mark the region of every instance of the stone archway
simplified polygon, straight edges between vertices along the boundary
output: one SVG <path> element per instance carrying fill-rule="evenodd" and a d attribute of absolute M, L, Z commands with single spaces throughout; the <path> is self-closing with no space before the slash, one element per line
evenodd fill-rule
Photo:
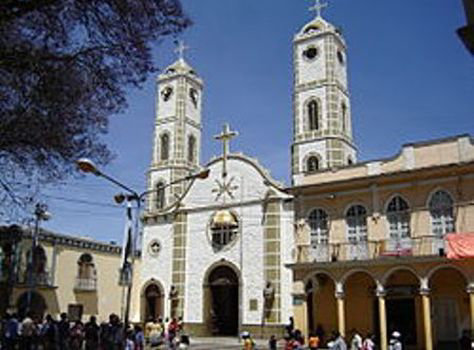
<path fill-rule="evenodd" d="M 234 336 L 238 334 L 239 320 L 239 280 L 235 271 L 229 266 L 221 265 L 216 267 L 209 273 L 206 286 L 208 290 L 207 294 L 209 299 L 208 306 L 208 327 L 213 335 L 230 336 Z"/>
<path fill-rule="evenodd" d="M 157 319 L 164 316 L 164 295 L 162 287 L 158 284 L 154 282 L 150 282 L 144 289 L 142 296 L 142 303 L 143 321 L 147 322 L 151 319 Z"/>
<path fill-rule="evenodd" d="M 345 302 L 346 310 L 346 325 L 347 335 L 350 335 L 350 331 L 353 329 L 364 335 L 370 333 L 374 334 L 377 327 L 376 325 L 378 320 L 377 305 L 377 300 L 375 295 L 376 283 L 372 275 L 365 271 L 359 270 L 349 274 L 344 281 Z M 364 318 L 360 316 L 364 314 Z"/>
<path fill-rule="evenodd" d="M 17 301 L 17 306 L 18 314 L 22 319 L 28 313 L 35 317 L 42 318 L 47 310 L 47 305 L 42 295 L 36 292 L 32 291 L 27 291 L 20 295 Z"/>
<path fill-rule="evenodd" d="M 416 272 L 408 268 L 402 267 L 388 272 L 384 277 L 386 294 L 387 331 L 389 335 L 394 331 L 399 331 L 402 335 L 402 340 L 408 349 L 420 348 L 423 343 L 423 327 L 421 298 L 419 293 L 420 283 L 420 279 Z"/>
<path fill-rule="evenodd" d="M 307 317 L 308 321 L 308 332 L 311 333 L 313 332 L 318 334 L 324 343 L 331 331 L 338 329 L 337 311 L 337 307 L 335 295 L 336 289 L 335 283 L 331 275 L 322 272 L 316 272 L 313 276 L 306 284 L 305 287 L 308 309 L 308 313 Z"/>
<path fill-rule="evenodd" d="M 443 266 L 431 272 L 429 276 L 429 287 L 431 300 L 433 343 L 436 349 L 442 350 L 449 349 L 455 349 L 463 332 L 467 330 L 470 323 L 470 316 L 469 303 L 466 303 L 467 295 L 466 291 L 467 281 L 463 273 L 451 266 Z"/>

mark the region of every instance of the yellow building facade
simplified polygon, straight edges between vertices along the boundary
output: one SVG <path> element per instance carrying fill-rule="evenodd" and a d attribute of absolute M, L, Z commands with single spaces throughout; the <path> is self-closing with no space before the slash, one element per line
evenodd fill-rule
<path fill-rule="evenodd" d="M 108 319 L 109 314 L 114 313 L 119 315 L 123 314 L 124 287 L 118 286 L 121 248 L 117 245 L 104 243 L 84 238 L 62 235 L 43 230 L 39 232 L 37 245 L 31 260 L 33 230 L 16 226 L 0 227 L 0 259 L 1 263 L 0 288 L 2 292 L 0 296 L 0 309 L 2 316 L 6 310 L 13 311 L 23 315 L 29 310 L 40 317 L 49 314 L 57 318 L 62 311 L 68 313 L 70 318 L 86 320 L 92 315 L 96 315 L 99 321 Z"/>
<path fill-rule="evenodd" d="M 335 329 L 350 339 L 352 329 L 364 334 L 373 333 L 379 339 L 382 349 L 387 349 L 387 341 L 393 331 L 400 331 L 407 349 L 456 349 L 462 332 L 474 330 L 474 259 L 451 260 L 447 258 L 446 233 L 474 233 L 474 144 L 469 135 L 428 142 L 405 145 L 396 157 L 305 174 L 300 183 L 291 189 L 295 202 L 295 219 L 306 222 L 311 237 L 308 258 L 289 265 L 293 272 L 293 301 L 296 326 L 306 334 L 320 328 L 327 336 Z"/>

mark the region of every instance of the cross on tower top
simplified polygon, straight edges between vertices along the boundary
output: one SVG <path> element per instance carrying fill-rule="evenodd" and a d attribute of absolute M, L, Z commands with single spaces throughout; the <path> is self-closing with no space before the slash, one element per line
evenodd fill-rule
<path fill-rule="evenodd" d="M 225 123 L 223 127 L 223 131 L 218 135 L 215 136 L 215 139 L 222 141 L 223 145 L 223 161 L 222 176 L 224 179 L 227 175 L 227 159 L 229 148 L 229 144 L 232 138 L 238 136 L 238 132 L 230 130 L 229 124 Z"/>
<path fill-rule="evenodd" d="M 178 54 L 179 59 L 184 59 L 184 52 L 189 49 L 189 48 L 190 47 L 185 45 L 183 40 L 178 40 L 177 43 L 177 48 L 173 51 Z"/>
<path fill-rule="evenodd" d="M 322 9 L 326 8 L 329 5 L 326 3 L 321 3 L 321 0 L 313 0 L 315 1 L 315 5 L 309 8 L 310 11 L 313 11 L 317 13 L 317 18 L 320 18 L 321 16 Z"/>

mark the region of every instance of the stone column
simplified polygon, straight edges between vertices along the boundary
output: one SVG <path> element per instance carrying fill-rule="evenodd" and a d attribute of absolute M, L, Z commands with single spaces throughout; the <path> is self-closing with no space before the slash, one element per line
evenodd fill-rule
<path fill-rule="evenodd" d="M 471 283 L 470 282 L 466 290 L 469 295 L 470 303 L 470 326 L 471 332 L 474 332 L 474 282 Z M 473 335 L 474 334 L 471 334 L 471 338 Z"/>
<path fill-rule="evenodd" d="M 344 301 L 345 293 L 344 295 L 343 285 L 341 282 L 337 282 L 336 285 L 336 290 L 335 295 L 337 302 L 338 327 L 338 331 L 344 338 L 345 334 L 345 305 Z"/>
<path fill-rule="evenodd" d="M 428 283 L 428 279 L 423 279 L 421 283 L 420 294 L 422 298 L 423 314 L 423 321 L 425 341 L 425 350 L 433 350 L 432 330 L 431 325 L 431 314 L 430 295 L 430 291 Z"/>
<path fill-rule="evenodd" d="M 378 299 L 379 314 L 380 336 L 380 345 L 381 350 L 387 350 L 388 348 L 387 326 L 386 307 L 385 300 L 386 292 L 384 286 L 379 282 L 377 282 L 376 295 Z"/>
<path fill-rule="evenodd" d="M 293 305 L 294 323 L 295 329 L 299 329 L 303 334 L 306 338 L 308 335 L 308 311 L 305 291 L 304 290 L 304 285 L 302 281 L 297 281 L 299 282 L 294 282 L 293 287 L 293 291 L 292 295 L 293 299 Z"/>

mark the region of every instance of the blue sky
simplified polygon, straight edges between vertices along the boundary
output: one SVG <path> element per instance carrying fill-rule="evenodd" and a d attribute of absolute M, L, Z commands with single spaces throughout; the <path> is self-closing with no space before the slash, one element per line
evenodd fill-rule
<path fill-rule="evenodd" d="M 348 45 L 348 65 L 354 135 L 361 161 L 392 156 L 398 152 L 402 144 L 466 133 L 474 134 L 474 60 L 457 37 L 455 30 L 466 23 L 461 0 L 409 0 L 391 1 L 369 0 L 332 0 L 323 15 L 325 19 L 342 28 Z M 221 147 L 213 138 L 220 130 L 225 121 L 241 134 L 232 142 L 231 149 L 255 157 L 270 170 L 273 177 L 289 185 L 290 166 L 289 160 L 292 137 L 292 39 L 294 34 L 315 16 L 307 10 L 315 2 L 307 0 L 181 0 L 185 10 L 195 24 L 181 36 L 190 47 L 185 56 L 205 82 L 203 115 L 202 164 L 220 153 Z M 53 217 L 43 226 L 57 232 L 86 236 L 107 241 L 120 241 L 123 233 L 124 209 L 114 205 L 113 196 L 118 189 L 99 178 L 88 176 L 69 181 L 66 185 L 44 188 L 42 199 L 48 204 Z M 111 118 L 110 131 L 105 138 L 116 155 L 115 161 L 102 170 L 141 192 L 145 187 L 145 174 L 150 163 L 154 117 L 155 76 L 150 76 L 143 89 L 129 91 L 129 106 L 126 112 Z M 173 38 L 169 38 L 156 46 L 155 53 L 158 66 L 164 68 L 175 60 Z"/>

